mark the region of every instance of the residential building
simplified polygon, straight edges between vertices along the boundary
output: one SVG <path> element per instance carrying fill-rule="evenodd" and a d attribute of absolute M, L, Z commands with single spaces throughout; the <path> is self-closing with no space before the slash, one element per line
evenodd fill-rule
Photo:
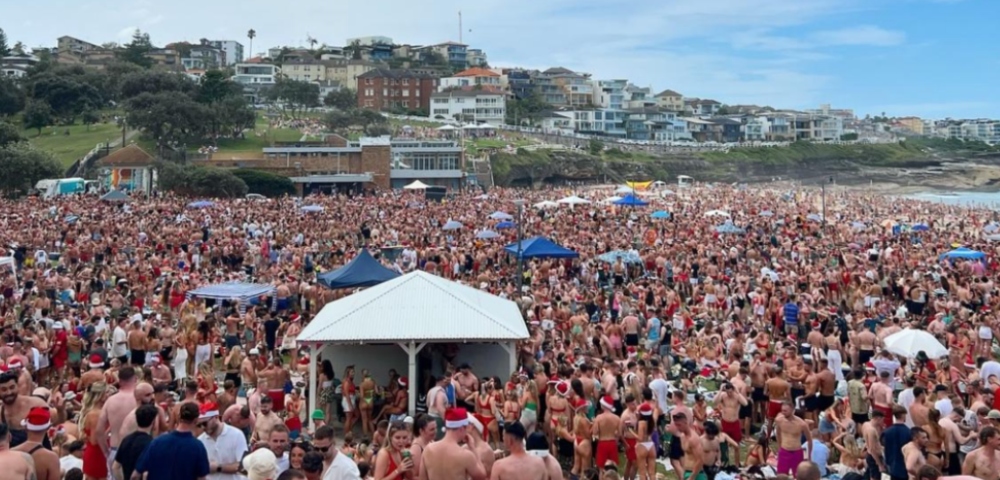
<path fill-rule="evenodd" d="M 363 60 L 343 59 L 337 60 L 329 60 L 323 62 L 326 67 L 325 76 L 326 79 L 335 81 L 344 87 L 356 91 L 358 90 L 357 77 L 379 67 L 378 63 Z"/>
<path fill-rule="evenodd" d="M 384 36 L 366 36 L 362 37 L 349 38 L 345 40 L 345 45 L 350 45 L 357 44 L 363 46 L 372 46 L 378 44 L 393 45 L 394 43 L 392 38 Z"/>
<path fill-rule="evenodd" d="M 534 90 L 534 82 L 532 73 L 526 70 L 518 69 L 503 69 L 502 74 L 507 78 L 509 90 L 514 97 L 518 99 L 522 99 L 531 95 Z"/>
<path fill-rule="evenodd" d="M 715 117 L 707 120 L 710 122 L 707 129 L 708 135 L 708 141 L 713 141 L 719 143 L 736 143 L 740 141 L 742 137 L 742 121 L 724 117 Z"/>
<path fill-rule="evenodd" d="M 484 68 L 488 66 L 488 61 L 487 54 L 481 49 L 467 49 L 467 63 L 469 67 L 482 67 Z"/>
<path fill-rule="evenodd" d="M 206 44 L 204 45 L 193 45 L 191 46 L 187 57 L 181 58 L 181 62 L 185 70 L 196 69 L 200 69 L 204 70 L 221 68 L 227 65 L 226 54 L 222 49 Z"/>
<path fill-rule="evenodd" d="M 647 87 L 639 87 L 633 84 L 628 84 L 624 90 L 625 95 L 624 100 L 625 108 L 632 109 L 638 109 L 651 107 L 655 107 L 656 103 L 651 93 L 651 89 Z"/>
<path fill-rule="evenodd" d="M 691 115 L 700 116 L 713 116 L 719 114 L 723 106 L 720 102 L 709 99 L 691 99 L 687 100 L 684 100 L 684 112 Z"/>
<path fill-rule="evenodd" d="M 830 141 L 839 140 L 843 134 L 844 130 L 843 123 L 843 117 L 837 116 L 825 116 L 795 113 L 792 117 L 792 121 L 791 126 L 794 133 L 794 140 L 799 141 L 811 140 L 816 141 Z"/>
<path fill-rule="evenodd" d="M 429 111 L 431 96 L 435 91 L 437 86 L 437 79 L 433 77 L 406 70 L 396 70 L 384 68 L 376 68 L 358 76 L 358 107 L 379 110 Z"/>
<path fill-rule="evenodd" d="M 155 48 L 145 55 L 153 62 L 153 68 L 171 71 L 182 71 L 184 67 L 178 50 L 167 48 Z"/>
<path fill-rule="evenodd" d="M 320 60 L 340 60 L 348 58 L 343 48 L 341 47 L 333 47 L 327 46 L 320 55 Z"/>
<path fill-rule="evenodd" d="M 487 69 L 475 67 L 457 73 L 450 77 L 440 78 L 438 87 L 439 91 L 445 91 L 451 89 L 465 89 L 476 88 L 482 90 L 498 92 L 502 90 L 502 75 Z"/>
<path fill-rule="evenodd" d="M 314 80 L 312 83 L 318 84 L 319 90 L 319 99 L 321 104 L 328 94 L 340 91 L 342 88 L 341 84 L 333 80 L 325 79 L 327 80 Z"/>
<path fill-rule="evenodd" d="M 1000 121 L 986 119 L 965 120 L 960 124 L 959 131 L 960 135 L 956 137 L 968 140 L 980 141 L 993 144 L 1000 143 Z"/>
<path fill-rule="evenodd" d="M 626 122 L 628 118 L 628 114 L 625 110 L 617 109 L 602 108 L 593 111 L 593 130 L 594 134 L 612 137 L 627 138 Z"/>
<path fill-rule="evenodd" d="M 450 120 L 454 119 L 464 123 L 468 122 L 477 123 L 488 123 L 495 126 L 504 124 L 506 115 L 506 94 L 498 91 L 474 90 L 453 90 L 433 93 L 431 97 L 430 117 Z"/>
<path fill-rule="evenodd" d="M 280 74 L 280 70 L 278 66 L 270 64 L 258 63 L 241 63 L 234 66 L 235 74 L 232 78 L 233 81 L 240 84 L 244 87 L 244 97 L 252 104 L 256 104 L 261 103 L 260 93 L 262 89 L 271 86 L 275 84 Z"/>
<path fill-rule="evenodd" d="M 57 39 L 57 52 L 68 52 L 78 54 L 82 54 L 94 50 L 100 49 L 103 47 L 69 36 L 62 36 Z"/>
<path fill-rule="evenodd" d="M 684 141 L 692 139 L 689 131 L 687 122 L 680 118 L 676 112 L 660 107 L 643 107 L 641 108 L 632 108 L 625 110 L 627 115 L 625 125 L 628 139 L 663 141 Z"/>
<path fill-rule="evenodd" d="M 433 51 L 440 55 L 451 65 L 456 68 L 464 69 L 469 66 L 468 59 L 468 45 L 450 41 L 439 44 L 422 47 L 422 51 Z"/>
<path fill-rule="evenodd" d="M 615 79 L 613 80 L 594 80 L 594 104 L 602 108 L 618 110 L 625 108 L 625 98 L 626 94 L 625 90 L 629 81 L 622 79 Z"/>
<path fill-rule="evenodd" d="M 822 104 L 819 109 L 808 109 L 804 112 L 811 115 L 826 116 L 833 116 L 842 118 L 844 120 L 850 120 L 856 118 L 853 109 L 833 109 L 830 104 Z"/>
<path fill-rule="evenodd" d="M 244 61 L 244 46 L 239 42 L 231 40 L 211 40 L 207 44 L 224 52 L 225 65 L 230 66 Z"/>
<path fill-rule="evenodd" d="M 654 98 L 657 106 L 676 112 L 684 112 L 684 100 L 682 95 L 675 91 L 667 89 L 655 95 Z"/>
<path fill-rule="evenodd" d="M 918 117 L 902 117 L 895 120 L 897 126 L 906 131 L 912 133 L 919 135 L 924 135 L 924 129 L 925 125 L 924 120 Z"/>
<path fill-rule="evenodd" d="M 286 61 L 280 66 L 281 77 L 291 80 L 310 82 L 327 80 L 327 65 L 321 61 L 311 58 L 306 59 Z"/>
<path fill-rule="evenodd" d="M 31 67 L 39 62 L 39 58 L 32 54 L 13 55 L 0 58 L 0 76 L 6 76 L 19 78 L 27 75 L 28 71 Z"/>
<path fill-rule="evenodd" d="M 393 58 L 394 45 L 383 43 L 376 43 L 371 45 L 364 45 L 360 47 L 360 54 L 362 59 L 375 62 L 382 61 L 386 61 Z"/>
<path fill-rule="evenodd" d="M 594 88 L 589 74 L 578 73 L 562 67 L 554 67 L 535 75 L 534 80 L 536 89 L 543 101 L 557 107 L 566 106 L 573 107 L 594 105 Z"/>

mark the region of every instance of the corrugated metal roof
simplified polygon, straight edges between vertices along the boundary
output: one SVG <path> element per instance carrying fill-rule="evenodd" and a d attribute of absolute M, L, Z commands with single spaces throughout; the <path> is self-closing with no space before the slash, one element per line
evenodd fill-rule
<path fill-rule="evenodd" d="M 354 294 L 325 306 L 296 338 L 302 342 L 360 343 L 367 342 L 423 341 L 436 342 L 518 340 L 528 338 L 528 331 L 517 305 L 512 301 L 420 271 L 417 271 Z"/>

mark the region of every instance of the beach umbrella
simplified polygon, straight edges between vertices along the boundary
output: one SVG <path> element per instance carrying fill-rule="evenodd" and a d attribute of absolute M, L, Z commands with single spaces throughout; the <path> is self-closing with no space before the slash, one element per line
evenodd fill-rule
<path fill-rule="evenodd" d="M 674 194 L 676 193 L 672 190 L 668 189 L 664 189 L 659 192 L 660 196 L 676 195 Z"/>
<path fill-rule="evenodd" d="M 820 222 L 824 221 L 822 215 L 813 213 L 814 214 L 811 214 L 807 215 L 806 219 L 812 221 L 816 222 Z"/>
<path fill-rule="evenodd" d="M 197 201 L 187 204 L 188 208 L 198 209 L 211 207 L 215 203 L 210 201 L 204 200 Z"/>
<path fill-rule="evenodd" d="M 610 204 L 612 204 L 622 199 L 622 197 L 616 196 L 612 196 L 601 200 L 601 203 Z"/>
<path fill-rule="evenodd" d="M 441 229 L 446 230 L 456 230 L 460 229 L 464 227 L 463 224 L 457 221 L 452 220 L 448 220 Z"/>
<path fill-rule="evenodd" d="M 642 259 L 637 253 L 621 250 L 617 250 L 605 253 L 598 256 L 598 259 L 606 263 L 615 263 L 620 257 L 624 264 L 638 264 L 642 263 Z"/>
<path fill-rule="evenodd" d="M 491 230 L 484 230 L 477 232 L 476 239 L 488 240 L 497 238 L 501 236 L 498 232 Z"/>
<path fill-rule="evenodd" d="M 851 227 L 856 230 L 864 230 L 868 228 L 866 224 L 862 222 L 856 221 L 851 223 Z"/>
<path fill-rule="evenodd" d="M 909 329 L 909 328 L 888 336 L 884 340 L 884 344 L 887 350 L 891 353 L 909 358 L 915 358 L 919 352 L 924 352 L 929 358 L 934 359 L 946 357 L 949 355 L 949 350 L 931 334 L 924 330 Z"/>
<path fill-rule="evenodd" d="M 616 205 L 638 207 L 647 206 L 649 203 L 633 195 L 628 195 L 613 203 Z"/>
<path fill-rule="evenodd" d="M 654 219 L 667 219 L 671 216 L 669 212 L 663 211 L 659 211 L 653 212 L 650 216 Z"/>
<path fill-rule="evenodd" d="M 716 227 L 716 232 L 723 234 L 741 234 L 745 233 L 744 229 L 735 225 L 731 222 L 727 222 L 723 224 Z"/>
<path fill-rule="evenodd" d="M 324 207 L 320 205 L 309 205 L 301 207 L 301 211 L 305 213 L 316 213 L 321 212 L 325 210 L 325 207 Z"/>
<path fill-rule="evenodd" d="M 769 210 L 764 210 L 759 213 L 760 216 L 765 217 L 773 217 L 774 215 L 775 214 L 771 211 Z"/>
<path fill-rule="evenodd" d="M 544 201 L 534 204 L 534 208 L 541 209 L 551 208 L 558 207 L 559 203 L 552 201 Z"/>
<path fill-rule="evenodd" d="M 705 212 L 704 216 L 709 217 L 730 217 L 730 213 L 720 210 L 711 210 L 707 212 Z"/>
<path fill-rule="evenodd" d="M 614 193 L 619 194 L 630 194 L 635 192 L 635 188 L 626 185 L 622 185 L 616 189 Z"/>
<path fill-rule="evenodd" d="M 930 229 L 928 225 L 924 224 L 916 224 L 911 227 L 911 231 L 920 232 L 927 231 Z"/>
<path fill-rule="evenodd" d="M 493 220 L 512 220 L 514 217 L 510 214 L 500 211 L 496 211 L 489 215 L 489 218 Z"/>
<path fill-rule="evenodd" d="M 986 239 L 990 241 L 1000 241 L 1000 234 L 994 234 L 986 236 Z"/>
<path fill-rule="evenodd" d="M 574 195 L 558 200 L 557 203 L 562 204 L 572 205 L 585 204 L 590 204 L 590 201 Z"/>
<path fill-rule="evenodd" d="M 992 222 L 983 227 L 983 231 L 987 233 L 994 233 L 998 231 L 1000 231 L 1000 225 L 994 222 Z"/>
<path fill-rule="evenodd" d="M 940 256 L 941 259 L 954 259 L 977 260 L 982 259 L 986 257 L 985 253 L 964 247 L 960 247 L 945 253 Z"/>
<path fill-rule="evenodd" d="M 500 230 L 501 229 L 508 229 L 515 228 L 516 226 L 515 222 L 509 221 L 503 221 L 505 222 L 501 222 L 496 225 L 496 229 Z"/>

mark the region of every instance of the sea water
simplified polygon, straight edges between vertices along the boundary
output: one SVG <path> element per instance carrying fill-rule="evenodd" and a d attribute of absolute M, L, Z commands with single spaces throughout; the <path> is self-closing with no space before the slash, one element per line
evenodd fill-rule
<path fill-rule="evenodd" d="M 931 202 L 974 207 L 990 208 L 996 210 L 1000 210 L 1000 192 L 959 192 L 953 193 L 931 192 L 927 192 L 904 196 L 907 198 Z"/>

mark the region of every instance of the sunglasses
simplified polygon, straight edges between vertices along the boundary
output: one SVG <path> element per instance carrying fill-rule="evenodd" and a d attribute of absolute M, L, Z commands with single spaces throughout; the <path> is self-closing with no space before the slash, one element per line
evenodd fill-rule
<path fill-rule="evenodd" d="M 203 429 L 207 427 L 208 423 L 209 422 L 205 421 L 203 422 L 199 422 L 195 425 L 199 428 L 203 428 Z"/>
<path fill-rule="evenodd" d="M 317 451 L 323 453 L 325 453 L 329 451 L 332 446 L 320 447 L 313 445 L 313 448 Z"/>

